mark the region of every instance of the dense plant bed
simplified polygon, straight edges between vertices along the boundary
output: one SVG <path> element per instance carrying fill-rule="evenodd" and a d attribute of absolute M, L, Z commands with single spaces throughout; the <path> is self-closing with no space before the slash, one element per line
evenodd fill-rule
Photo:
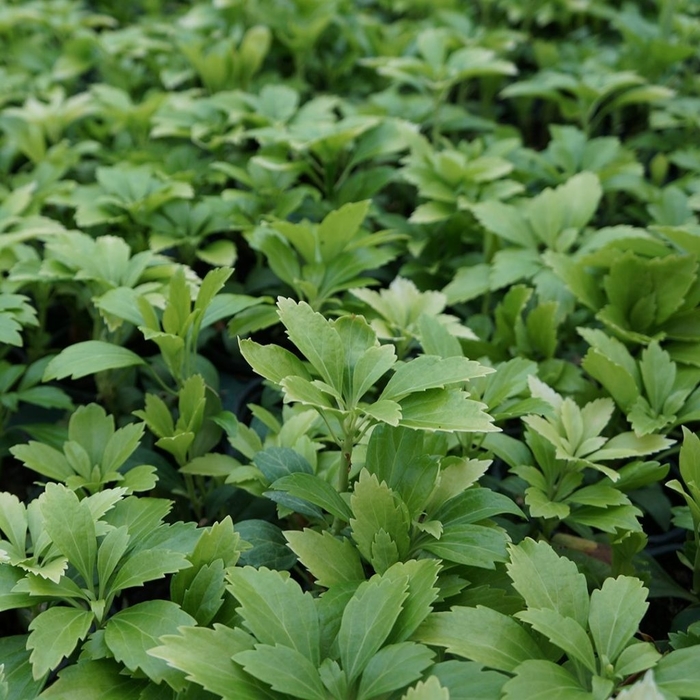
<path fill-rule="evenodd" d="M 700 8 L 695 0 L 213 0 L 199 2 L 79 0 L 6 0 L 0 7 L 0 310 L 0 699 L 76 700 L 335 699 L 475 700 L 700 698 L 700 222 Z"/>

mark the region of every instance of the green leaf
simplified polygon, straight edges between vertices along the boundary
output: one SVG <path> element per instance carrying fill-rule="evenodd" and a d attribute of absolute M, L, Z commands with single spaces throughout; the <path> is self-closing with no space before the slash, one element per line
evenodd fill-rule
<path fill-rule="evenodd" d="M 679 463 L 681 475 L 684 481 L 687 485 L 694 484 L 700 489 L 700 438 L 683 426 L 683 443 L 680 452 Z"/>
<path fill-rule="evenodd" d="M 121 566 L 110 586 L 111 592 L 116 593 L 128 588 L 140 586 L 145 582 L 161 578 L 168 574 L 192 566 L 182 553 L 165 549 L 145 549 L 129 556 Z"/>
<path fill-rule="evenodd" d="M 14 445 L 9 451 L 28 468 L 43 476 L 63 482 L 73 475 L 74 471 L 63 453 L 53 447 L 39 442 L 31 441 L 25 445 Z"/>
<path fill-rule="evenodd" d="M 392 580 L 377 576 L 370 580 L 361 584 L 345 608 L 337 638 L 338 647 L 343 668 L 347 674 L 349 682 L 354 681 L 364 670 L 370 660 L 378 651 L 390 633 L 401 611 L 403 603 L 407 596 L 407 579 Z"/>
<path fill-rule="evenodd" d="M 165 600 L 153 600 L 137 604 L 120 611 L 111 617 L 105 627 L 105 642 L 117 660 L 132 672 L 141 671 L 156 683 L 166 682 L 176 690 L 180 691 L 186 686 L 183 674 L 170 667 L 162 660 L 148 654 L 149 650 L 157 646 L 161 637 L 167 634 L 175 634 L 179 628 L 195 625 L 196 621 L 176 604 Z"/>
<path fill-rule="evenodd" d="M 453 357 L 443 358 L 438 356 L 422 355 L 399 366 L 390 379 L 379 399 L 388 399 L 399 401 L 413 393 L 421 392 L 427 389 L 443 388 L 449 385 L 461 383 L 473 378 L 484 376 L 493 372 L 493 369 L 462 357 Z"/>
<path fill-rule="evenodd" d="M 227 700 L 257 700 L 271 698 L 271 694 L 265 692 L 259 683 L 243 671 L 241 667 L 232 661 L 232 657 L 238 653 L 253 648 L 254 640 L 240 629 L 233 629 L 216 623 L 213 629 L 198 627 L 182 627 L 177 635 L 164 635 L 161 640 L 162 645 L 149 650 L 149 655 L 165 660 L 169 665 L 187 674 L 187 678 L 210 692 Z"/>
<path fill-rule="evenodd" d="M 62 554 L 75 566 L 87 585 L 92 585 L 97 552 L 95 523 L 86 502 L 80 502 L 74 492 L 62 485 L 49 483 L 40 501 L 40 507 L 44 520 L 44 529 Z"/>
<path fill-rule="evenodd" d="M 33 619 L 29 626 L 31 632 L 27 641 L 27 648 L 32 650 L 30 658 L 34 678 L 38 680 L 57 667 L 62 659 L 70 655 L 81 640 L 85 638 L 94 620 L 94 616 L 92 612 L 71 607 L 52 607 L 42 612 Z"/>
<path fill-rule="evenodd" d="M 494 426 L 492 417 L 485 413 L 485 404 L 471 400 L 466 393 L 462 391 L 443 389 L 432 389 L 409 395 L 401 401 L 402 416 L 400 424 L 406 427 L 431 431 L 489 432 L 500 431 L 498 427 Z"/>
<path fill-rule="evenodd" d="M 255 649 L 241 652 L 234 656 L 233 660 L 244 668 L 247 673 L 267 683 L 275 690 L 305 700 L 326 700 L 327 695 L 316 666 L 306 657 L 293 648 L 279 644 L 275 645 L 257 644 Z"/>
<path fill-rule="evenodd" d="M 596 674 L 596 662 L 591 642 L 584 628 L 572 618 L 564 616 L 555 610 L 551 609 L 537 609 L 531 608 L 516 614 L 517 618 L 528 623 L 537 631 L 545 636 L 554 644 L 566 652 L 569 658 L 580 661 L 591 673 Z"/>
<path fill-rule="evenodd" d="M 431 676 L 425 681 L 420 681 L 414 687 L 410 689 L 402 696 L 401 700 L 450 700 L 451 695 L 449 691 L 441 685 L 439 680 L 435 676 Z"/>
<path fill-rule="evenodd" d="M 387 579 L 396 579 L 408 577 L 408 596 L 389 636 L 387 641 L 394 643 L 407 641 L 432 610 L 433 603 L 437 600 L 439 593 L 437 581 L 441 565 L 436 559 L 411 559 L 405 562 L 397 562 L 384 573 L 383 577 Z"/>
<path fill-rule="evenodd" d="M 370 200 L 346 204 L 339 209 L 331 212 L 327 215 L 318 227 L 318 242 L 321 258 L 325 261 L 330 261 L 342 252 L 357 233 L 369 210 Z"/>
<path fill-rule="evenodd" d="M 31 700 L 39 695 L 44 684 L 44 679 L 34 680 L 29 659 L 30 652 L 26 647 L 27 635 L 16 635 L 0 638 L 0 658 L 2 662 L 0 666 L 3 670 L 0 674 L 0 699 L 5 700 Z M 3 695 L 2 680 L 6 683 L 5 690 L 7 694 Z"/>
<path fill-rule="evenodd" d="M 437 510 L 433 512 L 431 517 L 440 521 L 445 525 L 453 525 L 473 523 L 491 518 L 496 515 L 507 514 L 523 517 L 523 513 L 509 497 L 486 488 L 473 487 L 466 489 L 456 496 L 449 499 Z"/>
<path fill-rule="evenodd" d="M 575 564 L 569 559 L 559 556 L 550 545 L 543 541 L 537 542 L 527 538 L 519 544 L 510 548 L 510 563 L 506 566 L 514 587 L 523 598 L 529 608 L 554 610 L 565 618 L 573 618 L 583 629 L 587 626 L 589 610 L 589 594 L 585 576 L 579 572 Z"/>
<path fill-rule="evenodd" d="M 484 670 L 482 665 L 470 661 L 450 660 L 438 663 L 431 669 L 431 673 L 439 679 L 442 685 L 449 689 L 450 700 L 493 700 L 501 697 L 501 690 L 508 677 L 498 672 Z"/>
<path fill-rule="evenodd" d="M 659 435 L 652 435 L 638 436 L 631 432 L 619 434 L 607 441 L 602 449 L 587 455 L 586 459 L 592 461 L 619 459 L 650 454 L 663 450 L 671 446 L 675 442 Z"/>
<path fill-rule="evenodd" d="M 625 648 L 618 658 L 615 667 L 615 674 L 619 677 L 628 677 L 642 672 L 657 665 L 662 656 L 656 649 L 653 643 L 649 642 L 634 642 Z"/>
<path fill-rule="evenodd" d="M 358 691 L 358 700 L 366 700 L 383 695 L 406 686 L 421 677 L 422 673 L 431 663 L 434 656 L 434 652 L 422 645 L 411 642 L 405 642 L 386 646 L 381 649 L 371 658 L 362 674 Z"/>
<path fill-rule="evenodd" d="M 254 463 L 270 483 L 293 474 L 304 474 L 313 475 L 313 469 L 306 459 L 300 454 L 294 450 L 286 447 L 269 447 L 256 454 L 253 460 Z"/>
<path fill-rule="evenodd" d="M 450 611 L 431 614 L 415 633 L 414 639 L 422 643 L 446 648 L 450 653 L 481 663 L 490 668 L 511 673 L 522 663 L 530 659 L 542 659 L 543 653 L 535 639 L 513 618 L 481 605 L 474 608 L 455 606 Z"/>
<path fill-rule="evenodd" d="M 284 491 L 298 498 L 304 499 L 320 507 L 335 517 L 348 522 L 352 516 L 352 512 L 347 504 L 334 488 L 325 480 L 316 475 L 297 472 L 275 480 L 272 485 L 275 490 Z"/>
<path fill-rule="evenodd" d="M 333 326 L 320 314 L 313 311 L 309 305 L 304 302 L 297 303 L 292 300 L 279 297 L 278 302 L 278 313 L 290 339 L 321 375 L 323 379 L 337 391 L 342 393 L 345 354 L 341 338 Z"/>
<path fill-rule="evenodd" d="M 27 518 L 27 513 L 26 508 L 19 498 L 13 494 L 6 492 L 0 492 L 0 532 L 4 533 L 11 544 L 16 548 L 17 552 L 23 555 L 26 550 Z"/>
<path fill-rule="evenodd" d="M 250 519 L 236 522 L 236 529 L 242 539 L 252 547 L 242 553 L 239 562 L 241 566 L 268 567 L 280 570 L 290 569 L 296 562 L 296 556 L 289 548 L 279 527 L 265 520 Z"/>
<path fill-rule="evenodd" d="M 396 356 L 393 344 L 374 347 L 370 347 L 362 353 L 355 364 L 352 373 L 352 395 L 358 401 L 396 362 Z"/>
<path fill-rule="evenodd" d="M 617 579 L 607 578 L 600 589 L 593 591 L 590 601 L 589 628 L 598 654 L 614 664 L 623 649 L 627 646 L 638 629 L 640 623 L 648 607 L 646 600 L 648 592 L 639 579 L 620 575 Z"/>
<path fill-rule="evenodd" d="M 301 531 L 288 531 L 284 533 L 290 547 L 304 565 L 315 578 L 318 585 L 328 588 L 336 584 L 363 581 L 365 577 L 358 551 L 349 540 L 336 538 L 328 530 L 321 533 L 308 529 Z"/>
<path fill-rule="evenodd" d="M 92 340 L 73 344 L 64 349 L 48 363 L 42 381 L 50 381 L 54 379 L 62 379 L 69 376 L 73 379 L 77 379 L 102 371 L 145 364 L 144 359 L 126 348 L 102 341 Z"/>
<path fill-rule="evenodd" d="M 380 483 L 376 476 L 369 474 L 366 470 L 362 470 L 351 497 L 351 506 L 354 516 L 350 521 L 353 537 L 360 552 L 368 561 L 372 561 L 372 545 L 377 534 L 382 531 L 389 535 L 398 547 L 399 557 L 407 555 L 410 540 L 409 535 L 410 521 L 406 507 L 396 495 L 384 482 Z"/>
<path fill-rule="evenodd" d="M 365 465 L 366 469 L 400 495 L 413 517 L 418 517 L 433 489 L 438 477 L 439 467 L 437 459 L 430 455 L 424 453 L 424 443 L 425 437 L 422 432 L 401 427 L 391 427 L 379 424 L 373 431 L 368 444 Z"/>
<path fill-rule="evenodd" d="M 297 357 L 287 350 L 276 345 L 261 345 L 249 339 L 239 340 L 239 347 L 243 356 L 256 373 L 273 382 L 279 384 L 286 376 L 299 376 L 309 381 L 310 376 L 303 363 Z"/>
<path fill-rule="evenodd" d="M 481 568 L 494 569 L 497 562 L 507 562 L 507 535 L 502 529 L 469 524 L 446 525 L 440 538 L 436 541 L 431 540 L 422 544 L 422 548 L 448 561 Z"/>
<path fill-rule="evenodd" d="M 97 566 L 98 580 L 103 594 L 107 585 L 119 562 L 126 551 L 131 539 L 127 527 L 121 526 L 113 529 L 105 536 L 100 544 L 97 554 Z"/>
<path fill-rule="evenodd" d="M 320 631 L 318 618 L 313 599 L 310 594 L 302 592 L 298 584 L 283 573 L 264 568 L 256 569 L 247 566 L 242 568 L 237 567 L 229 570 L 228 575 L 230 591 L 240 604 L 239 612 L 248 628 L 261 643 L 273 646 L 279 644 L 296 650 L 317 667 L 320 662 Z"/>
<path fill-rule="evenodd" d="M 490 278 L 491 266 L 485 263 L 480 263 L 472 266 L 464 267 L 459 268 L 451 282 L 443 289 L 443 293 L 446 295 L 448 303 L 453 304 L 460 302 L 465 302 L 479 297 L 489 291 L 490 287 Z"/>
<path fill-rule="evenodd" d="M 365 413 L 376 420 L 394 427 L 398 425 L 402 415 L 401 406 L 396 402 L 389 400 L 380 400 L 368 405 L 363 405 L 362 407 Z"/>
<path fill-rule="evenodd" d="M 700 697 L 700 647 L 696 645 L 687 648 L 675 650 L 660 659 L 654 670 L 655 679 L 659 688 L 678 697 L 689 698 L 696 700 Z"/>
<path fill-rule="evenodd" d="M 110 660 L 83 660 L 62 670 L 59 674 L 58 680 L 41 693 L 41 700 L 140 700 L 141 696 L 147 685 L 146 681 L 134 680 L 121 674 L 122 667 Z"/>
<path fill-rule="evenodd" d="M 580 684 L 568 670 L 547 660 L 527 660 L 517 670 L 517 675 L 504 685 L 504 700 L 540 700 L 544 698 L 548 700 L 596 700 L 597 696 L 583 689 Z"/>

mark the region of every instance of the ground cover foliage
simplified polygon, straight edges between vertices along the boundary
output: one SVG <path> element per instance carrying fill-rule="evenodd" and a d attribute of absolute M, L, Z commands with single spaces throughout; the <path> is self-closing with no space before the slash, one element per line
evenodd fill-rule
<path fill-rule="evenodd" d="M 6 0 L 0 9 L 0 699 L 205 700 L 213 699 L 401 700 L 659 699 L 700 698 L 700 208 L 700 9 L 694 0 L 378 0 L 44 1 Z"/>

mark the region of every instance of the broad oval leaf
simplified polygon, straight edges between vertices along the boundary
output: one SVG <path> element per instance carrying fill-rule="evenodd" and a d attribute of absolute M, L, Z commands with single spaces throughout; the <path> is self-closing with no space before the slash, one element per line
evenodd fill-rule
<path fill-rule="evenodd" d="M 102 341 L 92 340 L 73 344 L 63 350 L 49 362 L 44 373 L 43 381 L 49 381 L 55 379 L 61 379 L 70 376 L 73 380 L 102 371 L 146 364 L 144 359 L 126 348 Z"/>

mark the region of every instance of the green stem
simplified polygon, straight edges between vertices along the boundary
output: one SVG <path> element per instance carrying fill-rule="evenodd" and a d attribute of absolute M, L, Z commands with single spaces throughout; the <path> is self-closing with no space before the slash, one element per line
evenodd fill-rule
<path fill-rule="evenodd" d="M 338 479 L 338 489 L 339 493 L 343 493 L 348 490 L 349 480 L 349 475 L 352 465 L 352 453 L 354 445 L 354 429 L 350 428 L 346 433 L 343 441 L 341 445 L 341 458 Z"/>

